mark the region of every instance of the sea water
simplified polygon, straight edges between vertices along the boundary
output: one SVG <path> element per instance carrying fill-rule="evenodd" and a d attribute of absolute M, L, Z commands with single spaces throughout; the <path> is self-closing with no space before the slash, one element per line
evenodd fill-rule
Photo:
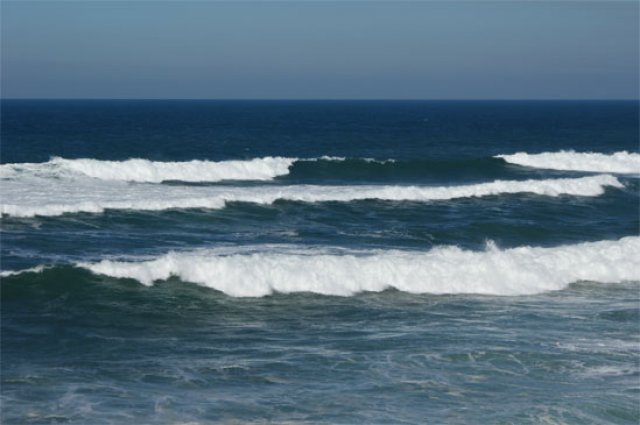
<path fill-rule="evenodd" d="M 6 101 L 2 101 L 2 137 L 0 170 L 2 334 L 2 424 L 46 424 L 369 423 L 637 423 L 640 419 L 640 160 L 638 102 L 128 101 Z"/>

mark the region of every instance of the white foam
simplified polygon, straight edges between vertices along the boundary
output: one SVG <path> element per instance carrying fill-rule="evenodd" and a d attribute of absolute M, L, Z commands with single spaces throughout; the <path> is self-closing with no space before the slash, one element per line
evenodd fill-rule
<path fill-rule="evenodd" d="M 580 371 L 580 375 L 590 378 L 597 378 L 617 376 L 635 376 L 638 372 L 638 368 L 634 366 L 605 365 L 604 365 L 600 366 L 590 367 L 585 367 L 584 370 Z M 640 344 L 636 343 L 636 347 Z"/>
<path fill-rule="evenodd" d="M 318 294 L 347 296 L 364 291 L 380 291 L 391 288 L 411 293 L 513 295 L 522 295 L 562 289 L 571 283 L 579 281 L 595 281 L 605 283 L 640 280 L 640 237 L 627 237 L 616 241 L 604 241 L 548 248 L 524 247 L 500 250 L 492 246 L 481 252 L 466 251 L 456 247 L 440 247 L 427 252 L 388 251 L 344 252 L 340 254 L 305 247 L 293 252 L 271 246 L 262 251 L 246 251 L 233 254 L 213 251 L 201 251 L 186 253 L 172 252 L 150 261 L 130 262 L 105 260 L 98 263 L 77 264 L 94 273 L 119 278 L 132 278 L 146 285 L 175 276 L 184 281 L 196 283 L 238 297 L 260 297 L 275 293 L 313 292 Z"/>
<path fill-rule="evenodd" d="M 275 157 L 256 158 L 249 160 L 240 160 L 214 161 L 196 160 L 180 162 L 161 162 L 144 159 L 130 159 L 123 161 L 109 161 L 93 159 L 69 159 L 54 157 L 49 162 L 39 163 L 22 163 L 0 164 L 0 179 L 12 179 L 26 176 L 38 176 L 44 178 L 91 178 L 104 180 L 149 183 L 159 183 L 167 181 L 198 182 L 216 182 L 228 180 L 245 180 L 264 181 L 288 174 L 291 166 L 296 162 L 307 162 L 328 161 L 341 162 L 350 159 L 345 157 L 323 156 L 316 158 Z M 388 163 L 395 162 L 393 159 L 381 161 L 370 158 L 354 158 L 369 162 Z"/>
<path fill-rule="evenodd" d="M 92 178 L 106 180 L 157 183 L 166 181 L 203 182 L 216 182 L 226 180 L 269 180 L 289 173 L 289 168 L 298 158 L 271 157 L 257 158 L 249 160 L 231 160 L 218 162 L 197 160 L 182 162 L 158 162 L 145 159 L 131 159 L 123 161 L 105 161 L 93 159 L 67 159 L 56 157 L 45 163 L 28 163 L 6 164 L 0 165 L 0 177 L 9 178 L 18 176 L 22 173 L 53 177 L 77 177 L 84 176 Z"/>
<path fill-rule="evenodd" d="M 507 155 L 497 155 L 496 157 L 501 158 L 510 163 L 531 167 L 538 168 L 573 171 L 603 172 L 607 173 L 640 174 L 640 154 L 623 151 L 610 154 L 594 153 L 590 152 L 584 153 L 580 153 L 573 151 L 560 151 L 558 152 L 548 152 L 536 154 L 530 154 L 523 152 Z"/>
<path fill-rule="evenodd" d="M 0 277 L 7 277 L 17 275 L 24 273 L 39 273 L 43 272 L 46 267 L 47 266 L 41 265 L 39 265 L 34 267 L 26 269 L 19 270 L 5 271 L 0 271 Z"/>
<path fill-rule="evenodd" d="M 0 210 L 3 214 L 20 217 L 45 216 L 54 216 L 66 213 L 86 212 L 99 213 L 107 209 L 140 210 L 161 210 L 179 208 L 203 208 L 216 209 L 223 208 L 227 202 L 246 202 L 262 204 L 270 204 L 278 200 L 309 202 L 337 201 L 342 202 L 370 199 L 401 201 L 427 201 L 506 194 L 527 193 L 550 196 L 568 195 L 579 196 L 597 196 L 602 194 L 606 186 L 623 187 L 618 179 L 610 175 L 597 175 L 588 177 L 539 180 L 511 181 L 496 181 L 477 184 L 454 186 L 347 185 L 343 186 L 307 185 L 276 185 L 241 187 L 219 186 L 174 186 L 151 184 L 136 184 L 88 179 L 76 181 L 64 179 L 42 179 L 34 177 L 4 180 L 2 186 L 2 203 Z"/>

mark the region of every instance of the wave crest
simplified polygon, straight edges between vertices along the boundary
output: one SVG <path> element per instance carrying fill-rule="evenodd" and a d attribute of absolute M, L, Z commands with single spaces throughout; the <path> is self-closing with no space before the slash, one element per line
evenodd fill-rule
<path fill-rule="evenodd" d="M 501 158 L 510 163 L 529 167 L 569 171 L 580 171 L 614 173 L 629 174 L 640 174 L 640 154 L 623 151 L 610 154 L 594 153 L 590 152 L 584 153 L 580 153 L 573 151 L 561 151 L 557 152 L 547 152 L 536 154 L 531 154 L 523 152 L 507 155 L 497 155 L 496 158 Z"/>
<path fill-rule="evenodd" d="M 45 163 L 4 164 L 0 166 L 0 176 L 6 178 L 19 176 L 20 172 L 43 176 L 61 177 L 83 176 L 104 180 L 155 183 L 166 181 L 205 182 L 216 182 L 226 180 L 269 180 L 289 173 L 289 168 L 298 158 L 272 157 L 255 158 L 250 160 L 207 161 L 197 160 L 182 162 L 160 162 L 143 159 L 130 159 L 123 161 L 106 161 L 94 159 L 67 159 L 55 157 Z"/>
<path fill-rule="evenodd" d="M 77 265 L 97 274 L 118 278 L 132 278 L 146 285 L 172 277 L 209 287 L 236 297 L 261 297 L 275 293 L 313 292 L 318 294 L 347 296 L 364 291 L 381 291 L 391 288 L 411 293 L 508 295 L 522 295 L 562 289 L 576 281 L 593 281 L 608 283 L 640 280 L 640 237 L 626 237 L 617 241 L 602 241 L 547 248 L 522 247 L 502 250 L 491 246 L 482 252 L 467 251 L 456 247 L 440 247 L 424 253 L 397 251 L 378 251 L 337 254 L 307 250 L 302 253 L 280 252 L 255 252 L 231 254 L 216 252 L 171 253 L 149 261 L 131 262 L 105 260 L 98 263 L 83 263 Z"/>
<path fill-rule="evenodd" d="M 512 181 L 497 180 L 492 182 L 457 186 L 435 186 L 357 185 L 331 186 L 309 185 L 239 187 L 203 187 L 148 185 L 131 185 L 113 182 L 109 184 L 69 183 L 46 180 L 33 182 L 17 181 L 6 181 L 3 185 L 3 203 L 0 207 L 1 214 L 19 217 L 48 216 L 82 212 L 100 213 L 107 209 L 138 210 L 156 210 L 197 208 L 220 209 L 228 202 L 245 202 L 261 204 L 270 204 L 278 200 L 306 202 L 347 202 L 361 200 L 416 201 L 420 202 L 508 194 L 528 193 L 547 196 L 571 195 L 576 196 L 598 196 L 604 193 L 604 187 L 624 187 L 618 179 L 610 175 L 597 175 L 587 177 L 538 180 Z"/>

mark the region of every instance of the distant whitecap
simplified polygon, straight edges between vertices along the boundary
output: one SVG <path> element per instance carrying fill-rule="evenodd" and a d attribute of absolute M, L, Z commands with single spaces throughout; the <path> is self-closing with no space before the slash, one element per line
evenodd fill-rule
<path fill-rule="evenodd" d="M 640 174 L 640 154 L 623 151 L 611 154 L 595 153 L 589 152 L 585 153 L 581 153 L 573 151 L 561 151 L 557 152 L 547 152 L 535 154 L 531 154 L 523 152 L 507 155 L 497 155 L 496 158 L 501 158 L 510 163 L 530 167 L 548 169 L 572 171 L 582 171 L 629 174 Z"/>

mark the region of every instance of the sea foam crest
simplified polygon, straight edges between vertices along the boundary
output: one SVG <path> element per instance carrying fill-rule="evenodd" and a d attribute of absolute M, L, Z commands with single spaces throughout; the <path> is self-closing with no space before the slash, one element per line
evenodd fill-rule
<path fill-rule="evenodd" d="M 611 154 L 593 153 L 591 152 L 581 153 L 573 151 L 561 151 L 557 152 L 547 152 L 535 154 L 531 154 L 523 152 L 507 155 L 497 155 L 496 158 L 501 158 L 510 163 L 529 167 L 571 171 L 605 172 L 607 173 L 640 174 L 640 154 L 623 151 Z"/>
<path fill-rule="evenodd" d="M 608 283 L 640 280 L 640 237 L 627 237 L 616 241 L 604 241 L 562 246 L 552 248 L 524 247 L 501 250 L 491 246 L 481 252 L 463 250 L 457 247 L 441 247 L 422 253 L 399 251 L 378 251 L 351 253 L 338 255 L 306 250 L 302 253 L 277 253 L 272 246 L 268 252 L 259 252 L 224 255 L 215 252 L 171 253 L 149 261 L 129 262 L 107 260 L 91 264 L 78 264 L 94 273 L 119 278 L 132 278 L 145 285 L 174 276 L 186 281 L 212 288 L 236 297 L 260 297 L 275 293 L 313 292 L 318 294 L 347 296 L 364 291 L 380 291 L 390 288 L 412 293 L 455 294 L 522 295 L 562 289 L 571 283 L 579 281 L 593 281 Z"/>
<path fill-rule="evenodd" d="M 54 216 L 66 213 L 88 212 L 99 213 L 107 209 L 138 210 L 156 210 L 197 208 L 220 209 L 230 202 L 244 202 L 262 204 L 270 204 L 278 200 L 306 202 L 325 202 L 330 201 L 345 202 L 370 199 L 400 201 L 428 201 L 507 194 L 526 193 L 549 196 L 571 195 L 576 196 L 597 196 L 603 194 L 605 186 L 623 187 L 616 177 L 609 175 L 597 175 L 588 177 L 516 181 L 496 181 L 469 185 L 447 186 L 348 185 L 342 186 L 307 185 L 234 187 L 219 187 L 175 186 L 144 184 L 133 185 L 119 182 L 80 182 L 56 181 L 48 179 L 5 181 L 2 188 L 3 202 L 0 208 L 2 214 L 21 217 Z"/>
<path fill-rule="evenodd" d="M 214 182 L 226 180 L 269 180 L 289 173 L 289 168 L 298 158 L 272 157 L 255 158 L 250 160 L 231 160 L 215 162 L 211 161 L 195 160 L 183 162 L 160 162 L 143 159 L 130 159 L 123 161 L 106 161 L 94 159 L 67 159 L 55 157 L 45 163 L 28 163 L 6 164 L 0 166 L 0 177 L 6 178 L 17 177 L 21 172 L 40 176 L 65 177 L 84 176 L 103 180 L 158 183 L 165 181 L 204 182 Z"/>
<path fill-rule="evenodd" d="M 0 179 L 12 179 L 34 176 L 44 178 L 68 178 L 75 179 L 86 177 L 103 180 L 148 183 L 161 183 L 167 181 L 198 182 L 217 182 L 227 180 L 246 180 L 265 181 L 289 174 L 291 166 L 297 162 L 343 162 L 349 160 L 361 161 L 369 163 L 389 164 L 394 163 L 394 159 L 379 160 L 372 158 L 352 158 L 332 156 L 324 156 L 315 158 L 275 157 L 265 157 L 246 160 L 233 160 L 217 161 L 197 160 L 178 162 L 161 162 L 138 158 L 121 161 L 112 161 L 92 159 L 67 159 L 54 156 L 50 161 L 42 163 L 20 163 L 0 164 Z"/>
<path fill-rule="evenodd" d="M 44 271 L 47 267 L 48 266 L 43 265 L 39 265 L 34 267 L 26 269 L 18 270 L 14 270 L 0 271 L 0 277 L 6 277 L 18 275 L 25 273 L 40 273 Z"/>

